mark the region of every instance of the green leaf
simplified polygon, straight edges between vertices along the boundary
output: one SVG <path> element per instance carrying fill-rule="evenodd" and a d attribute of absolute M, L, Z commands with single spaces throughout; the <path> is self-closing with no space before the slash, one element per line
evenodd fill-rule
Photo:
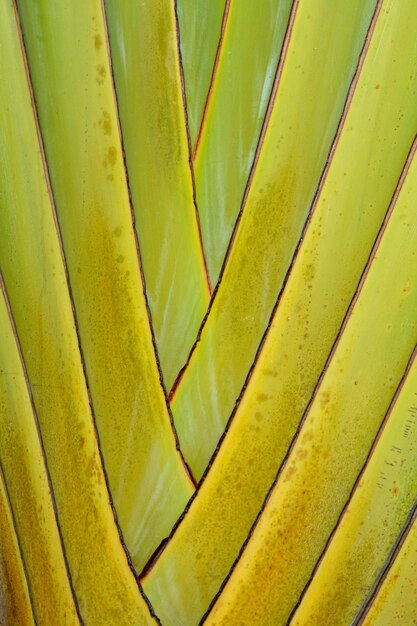
<path fill-rule="evenodd" d="M 397 624 L 403 626 L 412 626 L 416 623 L 417 615 L 417 588 L 416 584 L 417 576 L 417 513 L 407 525 L 405 529 L 405 535 L 402 539 L 400 548 L 367 614 L 362 622 L 363 626 L 385 626 L 389 624 Z"/>
<path fill-rule="evenodd" d="M 212 285 L 217 282 L 224 257 L 241 204 L 268 104 L 280 54 L 286 54 L 281 51 L 293 0 L 264 0 L 260 11 L 258 3 L 251 0 L 231 0 L 227 21 L 207 105 L 194 152 L 194 161 L 197 201 L 200 217 L 203 241 Z"/>
<path fill-rule="evenodd" d="M 157 0 L 143 3 L 106 0 L 112 57 L 125 152 L 147 292 L 159 356 L 166 386 L 170 388 L 187 357 L 207 308 L 210 296 L 193 197 L 193 184 L 181 86 L 174 3 Z"/>
<path fill-rule="evenodd" d="M 180 625 L 324 626 L 413 624 L 416 620 L 416 519 L 417 241 L 417 5 L 414 0 L 355 0 L 332 2 L 325 0 L 120 0 L 58 1 L 6 0 L 0 7 L 0 361 L 0 625 Z"/>
<path fill-rule="evenodd" d="M 152 623 L 151 617 L 129 564 L 117 528 L 106 482 L 85 380 L 61 248 L 56 227 L 47 174 L 37 131 L 16 18 L 12 3 L 1 3 L 0 8 L 0 52 L 9 73 L 0 75 L 0 159 L 1 167 L 0 190 L 0 265 L 5 281 L 38 417 L 68 563 L 83 619 L 94 624 L 105 624 L 111 614 L 119 625 Z M 17 460 L 10 457 L 10 474 L 15 473 L 20 485 L 29 486 L 22 496 L 27 512 L 39 477 L 37 472 L 25 479 L 20 472 L 35 462 L 35 445 L 23 412 L 25 396 L 21 389 L 14 400 L 20 407 L 13 422 L 16 427 L 20 418 L 20 437 L 29 439 L 21 453 L 25 457 L 16 468 Z M 13 352 L 6 334 L 7 324 L 2 324 L 1 352 L 5 359 Z M 20 369 L 1 366 L 7 384 L 7 371 L 23 378 Z M 35 525 L 36 517 L 27 516 L 24 523 Z M 7 454 L 12 455 L 17 443 L 7 446 Z M 47 605 L 42 590 L 36 601 Z M 39 584 L 44 584 L 48 575 L 44 571 Z M 61 620 L 62 614 L 55 605 L 55 613 Z M 37 567 L 45 567 L 40 558 Z M 40 554 L 31 546 L 34 555 Z M 8 443 L 4 435 L 1 440 Z"/>
<path fill-rule="evenodd" d="M 32 407 L 20 356 L 3 291 L 0 289 L 0 460 L 13 514 L 29 582 L 35 618 L 38 624 L 52 624 L 56 615 L 66 615 L 67 624 L 75 626 L 80 623 L 60 536 L 53 498 L 38 431 L 38 426 Z"/>
<path fill-rule="evenodd" d="M 3 474 L 0 468 L 0 596 L 0 617 L 4 624 L 11 626 L 35 626 L 24 565 L 14 526 L 10 503 L 8 499 Z"/>
<path fill-rule="evenodd" d="M 145 590 L 165 620 L 174 611 L 204 611 L 204 601 L 208 604 L 232 565 L 284 457 L 335 340 L 394 192 L 410 146 L 417 130 L 417 92 L 410 76 L 415 76 L 417 61 L 414 44 L 415 28 L 411 20 L 405 29 L 396 12 L 393 16 L 384 14 L 373 35 L 370 32 L 350 97 L 343 126 L 340 130 L 325 177 L 316 198 L 311 216 L 266 337 L 239 403 L 232 415 L 220 446 L 191 506 L 165 549 L 144 581 Z M 406 60 L 400 74 L 394 58 L 401 54 Z M 395 38 L 395 53 L 383 44 Z M 383 62 L 379 63 L 381 50 L 386 50 Z"/>
<path fill-rule="evenodd" d="M 390 409 L 364 469 L 359 477 L 351 500 L 347 503 L 342 517 L 315 573 L 291 622 L 291 626 L 302 626 L 331 623 L 336 626 L 352 623 L 366 597 L 372 588 L 380 570 L 389 556 L 392 546 L 405 523 L 417 492 L 417 430 L 414 417 L 416 412 L 417 362 L 414 354 L 413 361 L 397 397 Z"/>
<path fill-rule="evenodd" d="M 417 342 L 417 327 L 413 323 L 417 302 L 417 265 L 414 260 L 417 243 L 417 215 L 415 209 L 415 198 L 417 191 L 417 158 L 415 155 L 382 238 L 376 246 L 340 339 L 336 344 L 328 365 L 260 514 L 234 567 L 207 620 L 207 625 L 259 623 L 260 617 L 267 623 L 285 624 L 307 582 L 350 493 L 405 369 L 411 353 Z M 403 42 L 415 30 L 417 21 L 410 22 L 410 11 L 403 12 L 398 5 L 391 10 L 400 23 Z M 382 11 L 378 27 L 390 37 L 390 20 L 385 20 L 386 12 Z"/>
<path fill-rule="evenodd" d="M 314 0 L 313 4 L 301 3 L 296 13 L 290 39 L 261 152 L 228 262 L 205 325 L 172 402 L 174 419 L 183 452 L 196 478 L 200 478 L 222 434 L 255 356 L 302 231 L 327 157 L 375 4 L 375 0 L 364 2 L 358 0 L 331 7 L 326 0 Z M 329 34 L 323 38 L 323 28 Z"/>
<path fill-rule="evenodd" d="M 35 3 L 25 0 L 18 2 L 34 91 L 67 265 L 91 397 L 106 469 L 118 519 L 135 567 L 140 569 L 171 528 L 193 491 L 193 487 L 177 450 L 155 356 L 142 282 L 128 193 L 106 42 L 105 27 L 100 0 L 52 4 L 46 0 Z M 59 354 L 63 341 L 57 329 L 59 311 L 47 300 L 45 307 L 55 319 L 48 324 L 53 330 L 53 343 L 27 333 L 24 349 L 35 351 L 32 375 L 41 373 L 40 364 L 50 358 L 49 367 L 54 376 L 62 376 Z M 39 269 L 38 280 L 42 281 L 42 265 L 48 258 L 44 251 L 49 237 L 43 233 L 44 223 L 50 216 L 50 208 L 43 206 L 34 212 L 33 206 L 23 205 L 20 210 L 31 211 L 36 229 L 29 237 L 40 244 L 32 266 Z M 49 285 L 52 291 L 47 296 L 54 304 L 56 297 L 53 282 L 43 283 L 42 295 Z M 26 181 L 21 193 L 37 188 Z M 14 299 L 10 293 L 13 311 L 19 301 L 17 292 Z M 39 309 L 37 315 L 33 312 L 29 319 L 39 319 Z M 23 237 L 23 226 L 19 226 L 18 234 Z M 15 192 L 8 183 L 8 194 Z M 13 239 L 9 237 L 5 239 L 11 246 Z M 80 391 L 73 396 L 78 401 Z"/>
<path fill-rule="evenodd" d="M 180 30 L 180 39 L 189 124 L 191 145 L 195 145 L 211 80 L 214 65 L 222 34 L 222 26 L 226 24 L 227 13 L 231 0 L 177 0 L 176 5 Z"/>

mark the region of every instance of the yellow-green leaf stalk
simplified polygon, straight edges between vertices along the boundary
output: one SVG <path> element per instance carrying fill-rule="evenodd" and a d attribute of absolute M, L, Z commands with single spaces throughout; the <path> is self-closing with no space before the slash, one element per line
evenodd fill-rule
<path fill-rule="evenodd" d="M 218 57 L 202 122 L 194 151 L 194 163 L 197 203 L 199 211 L 203 241 L 211 283 L 216 284 L 231 235 L 241 204 L 269 101 L 293 2 L 289 0 L 263 0 L 261 11 L 258 3 L 248 0 L 231 0 Z"/>
<path fill-rule="evenodd" d="M 324 0 L 315 0 L 311 3 L 302 1 L 294 6 L 280 67 L 275 80 L 275 93 L 267 116 L 269 120 L 232 249 L 205 325 L 172 401 L 174 419 L 183 453 L 197 480 L 201 477 L 225 427 L 255 356 L 302 231 L 328 155 L 376 2 L 372 0 L 330 4 Z M 329 36 L 323 38 L 323 28 Z"/>
<path fill-rule="evenodd" d="M 38 624 L 51 624 L 57 618 L 70 626 L 80 626 L 79 611 L 73 591 L 73 586 L 67 563 L 49 477 L 42 448 L 37 418 L 33 410 L 22 361 L 5 297 L 4 289 L 0 275 L 0 461 L 9 497 L 29 584 L 35 618 Z"/>
<path fill-rule="evenodd" d="M 414 25 L 403 15 L 398 11 L 392 15 L 381 12 L 382 20 L 374 21 L 361 61 L 325 178 L 318 193 L 311 217 L 251 376 L 229 423 L 219 449 L 199 488 L 198 493 L 165 549 L 144 580 L 145 591 L 166 620 L 204 610 L 227 574 L 259 510 L 300 421 L 336 337 L 389 206 L 409 150 L 417 131 L 417 94 L 413 80 L 417 64 Z M 405 66 L 399 75 L 397 63 L 388 61 L 393 53 L 384 46 L 393 38 L 393 30 L 396 34 L 396 45 L 404 52 Z M 381 50 L 386 51 L 383 65 L 379 65 Z"/>
<path fill-rule="evenodd" d="M 28 583 L 23 560 L 16 533 L 13 518 L 2 471 L 0 470 L 0 590 L 0 623 L 10 626 L 35 626 L 33 611 L 29 594 Z"/>
<path fill-rule="evenodd" d="M 417 620 L 417 514 L 405 530 L 405 536 L 399 551 L 363 621 L 358 622 L 364 626 L 385 626 L 397 624 L 403 626 L 414 626 Z"/>
<path fill-rule="evenodd" d="M 176 0 L 176 6 L 180 31 L 180 38 L 188 116 L 191 144 L 194 148 L 201 123 L 218 51 L 221 46 L 222 32 L 227 22 L 228 10 L 232 0 Z"/>
<path fill-rule="evenodd" d="M 329 362 L 282 466 L 247 541 L 207 619 L 207 625 L 224 624 L 285 624 L 311 574 L 318 559 L 352 489 L 417 341 L 417 326 L 413 323 L 417 302 L 417 266 L 415 259 L 417 240 L 417 215 L 415 209 L 415 199 L 417 191 L 417 159 L 414 155 L 391 216 L 381 237 L 374 248 L 372 256 L 344 325 L 344 329 L 332 352 Z"/>
<path fill-rule="evenodd" d="M 90 392 L 106 471 L 118 519 L 135 567 L 139 570 L 169 531 L 192 493 L 193 486 L 177 449 L 155 355 L 142 281 L 125 172 L 106 36 L 103 8 L 100 0 L 51 3 L 47 0 L 35 3 L 25 0 L 19 0 L 18 5 L 51 184 L 69 277 Z M 32 337 L 25 345 L 38 351 L 38 357 L 46 363 L 48 348 L 53 348 L 53 359 L 57 359 L 63 343 L 55 323 L 49 322 L 49 328 L 54 328 L 53 341 Z M 26 205 L 37 221 L 39 250 L 34 257 L 37 263 L 45 263 L 50 247 L 41 229 L 50 216 L 50 207 L 35 209 Z M 62 375 L 62 369 L 55 362 L 54 375 Z M 55 298 L 50 277 L 46 283 L 51 289 L 51 298 Z M 85 392 L 73 396 L 87 401 Z M 22 225 L 17 232 L 23 237 Z"/>
<path fill-rule="evenodd" d="M 417 426 L 415 418 L 417 410 L 417 363 L 415 355 L 398 395 L 390 409 L 363 471 L 358 479 L 355 490 L 327 547 L 300 604 L 291 621 L 291 626 L 317 626 L 330 623 L 334 626 L 343 626 L 354 621 L 355 616 L 372 588 L 380 570 L 387 559 L 391 549 L 406 520 L 417 493 Z"/>
<path fill-rule="evenodd" d="M 183 98 L 174 1 L 158 0 L 142 3 L 125 0 L 105 0 L 117 97 L 128 173 L 146 287 L 158 351 L 165 384 L 170 390 L 180 369 L 184 365 L 205 313 L 210 295 L 196 212 Z"/>

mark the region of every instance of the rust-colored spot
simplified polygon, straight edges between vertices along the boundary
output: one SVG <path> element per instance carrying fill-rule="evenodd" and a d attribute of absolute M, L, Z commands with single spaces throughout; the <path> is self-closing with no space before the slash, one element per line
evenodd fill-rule
<path fill-rule="evenodd" d="M 257 395 L 257 400 L 260 402 L 265 402 L 268 398 L 267 394 L 261 393 Z"/>
<path fill-rule="evenodd" d="M 312 430 L 308 430 L 302 437 L 302 443 L 307 442 L 312 440 L 314 436 Z"/>
<path fill-rule="evenodd" d="M 319 398 L 320 398 L 321 406 L 323 407 L 327 405 L 330 401 L 330 392 L 328 391 L 323 391 L 322 393 L 321 391 Z"/>
<path fill-rule="evenodd" d="M 117 158 L 117 151 L 115 147 L 111 146 L 112 147 L 109 147 L 105 155 L 105 157 L 102 163 L 105 168 L 109 165 L 114 166 L 116 162 Z"/>
<path fill-rule="evenodd" d="M 264 368 L 263 371 L 263 373 L 267 376 L 277 377 L 278 374 L 277 371 L 271 370 L 273 369 Z"/>
<path fill-rule="evenodd" d="M 315 269 L 314 264 L 310 263 L 311 264 L 307 264 L 304 269 L 304 276 L 307 281 L 311 281 L 314 277 L 315 273 Z"/>
<path fill-rule="evenodd" d="M 376 84 L 375 86 L 375 90 L 379 90 L 380 88 L 380 84 Z"/>
<path fill-rule="evenodd" d="M 100 35 L 98 34 L 97 33 L 94 37 L 94 45 L 96 50 L 98 50 L 101 48 L 102 44 L 102 39 Z"/>
<path fill-rule="evenodd" d="M 97 82 L 99 85 L 103 84 L 105 76 L 106 76 L 106 70 L 104 66 L 102 65 L 97 65 L 97 79 L 96 77 Z"/>
<path fill-rule="evenodd" d="M 113 166 L 116 162 L 117 158 L 117 151 L 115 147 L 111 146 L 108 150 L 107 157 L 109 165 Z"/>
<path fill-rule="evenodd" d="M 304 459 L 306 458 L 308 453 L 306 449 L 305 449 L 302 448 L 297 451 L 297 457 L 300 459 Z"/>
<path fill-rule="evenodd" d="M 287 469 L 283 477 L 284 482 L 286 482 L 290 480 L 295 473 L 296 471 L 296 464 L 291 464 Z"/>
<path fill-rule="evenodd" d="M 102 115 L 102 117 L 99 122 L 99 124 L 103 131 L 105 135 L 110 135 L 111 133 L 112 128 L 111 119 L 109 113 L 105 110 Z"/>

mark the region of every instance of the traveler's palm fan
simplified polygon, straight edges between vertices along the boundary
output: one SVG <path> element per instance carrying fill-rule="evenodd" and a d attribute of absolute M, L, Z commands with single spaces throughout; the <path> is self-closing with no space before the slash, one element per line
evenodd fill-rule
<path fill-rule="evenodd" d="M 350 626 L 413 626 L 417 621 L 417 0 L 0 0 L 0 624 L 6 626 L 131 626 L 160 623 L 169 626 Z"/>

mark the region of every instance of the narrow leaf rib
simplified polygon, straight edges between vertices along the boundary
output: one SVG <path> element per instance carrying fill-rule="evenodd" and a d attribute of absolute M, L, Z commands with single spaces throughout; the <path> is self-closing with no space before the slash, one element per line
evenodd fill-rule
<path fill-rule="evenodd" d="M 47 0 L 34 4 L 25 0 L 19 0 L 18 4 L 44 144 L 63 243 L 88 380 L 107 474 L 120 526 L 135 567 L 140 569 L 171 528 L 193 491 L 193 487 L 176 446 L 153 344 L 133 225 L 107 47 L 105 26 L 100 0 L 51 5 Z M 31 343 L 41 345 L 38 338 Z"/>
<path fill-rule="evenodd" d="M 219 51 L 221 47 L 222 39 L 227 20 L 229 6 L 232 0 L 176 0 L 176 6 L 180 30 L 181 52 L 183 63 L 191 147 L 195 146 L 205 107 Z"/>
<path fill-rule="evenodd" d="M 173 2 L 156 1 L 143 3 L 119 2 L 107 0 L 105 4 L 108 22 L 113 65 L 127 167 L 146 286 L 162 370 L 167 388 L 171 387 L 180 368 L 186 360 L 209 302 L 209 292 L 193 196 L 193 184 L 182 94 L 180 64 L 177 47 L 176 22 Z"/>
<path fill-rule="evenodd" d="M 89 401 L 60 242 L 57 231 L 49 184 L 33 106 L 17 20 L 12 3 L 1 3 L 1 56 L 8 71 L 0 73 L 0 164 L 0 267 L 4 277 L 38 417 L 67 558 L 77 599 L 86 622 L 105 624 L 110 614 L 119 625 L 148 624 L 152 621 L 121 542 L 109 496 Z"/>
<path fill-rule="evenodd" d="M 293 4 L 293 0 L 265 0 L 260 11 L 258 5 L 250 0 L 231 1 L 227 23 L 215 73 L 194 159 L 196 194 L 204 243 L 211 282 L 216 283 L 239 210 L 253 161 L 262 126 L 267 109 L 276 70 Z"/>
<path fill-rule="evenodd" d="M 208 271 L 207 261 L 203 244 L 200 219 L 196 199 L 194 169 L 192 158 L 192 150 L 189 125 L 188 118 L 188 114 L 186 98 L 184 72 L 181 50 L 180 31 L 179 21 L 176 0 L 174 0 L 175 28 L 177 43 L 177 52 L 179 59 L 179 67 L 183 112 L 185 121 L 188 149 L 188 159 L 192 180 L 193 200 L 195 212 L 195 217 L 197 225 L 198 236 L 204 268 L 205 276 L 207 284 L 208 293 L 211 299 L 213 290 Z M 177 372 L 178 377 L 179 372 Z"/>
<path fill-rule="evenodd" d="M 0 466 L 0 624 L 7 626 L 35 626 L 35 623 L 24 563 L 15 528 L 12 512 L 2 471 Z"/>
<path fill-rule="evenodd" d="M 355 616 L 371 590 L 380 571 L 387 559 L 412 507 L 417 491 L 417 470 L 415 462 L 417 455 L 417 430 L 415 418 L 416 411 L 417 363 L 415 349 L 412 361 L 403 383 L 390 408 L 365 466 L 358 478 L 352 495 L 317 567 L 298 608 L 290 622 L 291 626 L 310 626 L 331 623 L 335 626 L 342 626 L 353 623 Z"/>
<path fill-rule="evenodd" d="M 228 262 L 197 344 L 172 401 L 174 419 L 183 453 L 196 478 L 200 478 L 218 442 L 253 361 L 284 279 L 310 207 L 331 145 L 375 5 L 374 0 L 364 3 L 358 1 L 329 9 L 325 0 L 314 0 L 314 8 L 302 3 L 298 9 L 284 47 L 287 51 L 276 79 L 277 92 L 271 109 L 262 148 Z M 323 24 L 329 28 L 329 38 L 322 38 Z M 311 79 L 320 65 L 320 81 Z M 335 86 L 331 91 L 328 87 L 329 81 Z"/>
<path fill-rule="evenodd" d="M 200 141 L 204 128 L 207 117 L 207 113 L 209 102 L 210 102 L 216 80 L 219 61 L 222 49 L 225 34 L 228 22 L 231 0 L 227 0 L 224 4 L 224 8 L 219 39 L 217 45 L 215 57 L 207 94 L 205 99 L 197 134 L 196 136 L 192 153 L 192 160 L 195 160 Z"/>
<path fill-rule="evenodd" d="M 384 579 L 380 588 L 363 621 L 358 622 L 364 626 L 385 626 L 393 624 L 404 626 L 413 626 L 417 620 L 417 505 L 412 519 L 406 528 L 400 542 L 399 550 Z"/>
<path fill-rule="evenodd" d="M 168 612 L 178 603 L 177 596 L 182 593 L 182 606 L 189 606 L 193 597 L 190 591 L 195 586 L 199 607 L 203 588 L 209 601 L 216 583 L 220 585 L 245 539 L 291 441 L 339 331 L 378 233 L 386 224 L 396 200 L 396 189 L 411 144 L 417 131 L 417 93 L 410 75 L 415 75 L 416 55 L 412 22 L 404 32 L 393 17 L 386 26 L 387 14 L 381 22 L 376 22 L 376 13 L 364 52 L 360 76 L 325 178 L 317 196 L 311 216 L 259 355 L 237 407 L 230 417 L 226 433 L 200 485 L 197 495 L 164 551 L 144 581 L 144 589 L 156 606 L 163 605 Z M 395 63 L 375 63 L 375 56 L 393 36 L 392 28 L 397 34 L 395 40 L 409 62 L 399 76 Z M 161 592 L 170 579 L 169 610 Z M 388 98 L 395 83 L 397 98 Z"/>
<path fill-rule="evenodd" d="M 417 302 L 417 266 L 414 259 L 417 242 L 417 220 L 414 201 L 417 190 L 417 159 L 415 155 L 382 238 L 378 240 L 356 296 L 344 324 L 343 332 L 333 349 L 328 364 L 260 513 L 207 619 L 207 624 L 285 624 L 303 590 L 351 491 L 405 369 L 417 339 L 417 326 L 413 323 Z M 397 14 L 404 40 L 408 28 L 412 31 L 417 21 L 409 21 L 416 5 L 410 0 L 408 11 L 401 15 L 398 7 L 392 6 L 393 15 Z M 389 24 L 383 18 L 387 13 L 382 10 L 379 26 L 389 33 Z"/>
<path fill-rule="evenodd" d="M 6 484 L 29 581 L 35 618 L 38 624 L 47 624 L 65 618 L 69 626 L 80 626 L 81 621 L 61 538 L 53 495 L 41 445 L 36 416 L 33 411 L 25 374 L 6 300 L 3 283 L 0 275 L 0 460 Z"/>

